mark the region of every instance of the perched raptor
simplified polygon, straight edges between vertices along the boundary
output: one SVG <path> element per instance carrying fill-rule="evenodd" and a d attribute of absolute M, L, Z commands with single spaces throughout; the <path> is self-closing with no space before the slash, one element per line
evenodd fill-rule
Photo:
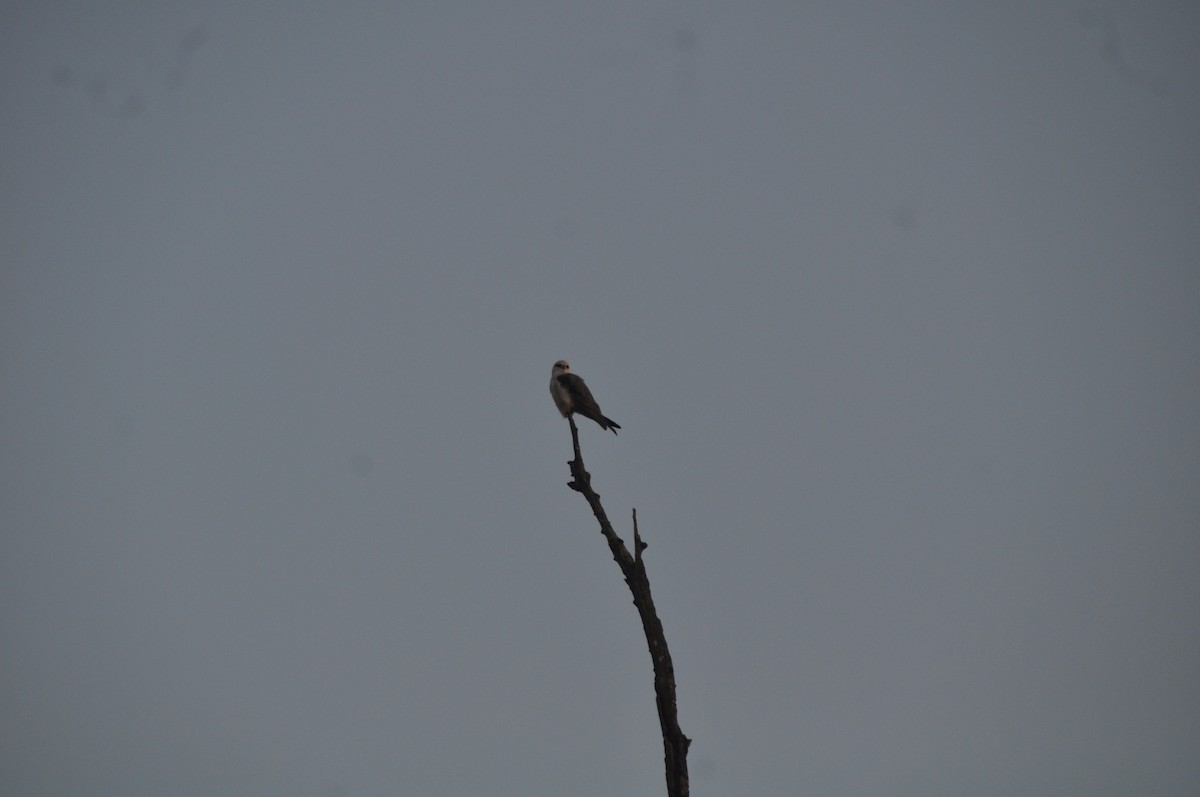
<path fill-rule="evenodd" d="M 604 429 L 609 429 L 616 435 L 620 425 L 603 415 L 584 380 L 570 371 L 570 366 L 564 359 L 554 363 L 549 388 L 555 403 L 563 417 L 568 417 L 573 413 L 592 419 Z"/>

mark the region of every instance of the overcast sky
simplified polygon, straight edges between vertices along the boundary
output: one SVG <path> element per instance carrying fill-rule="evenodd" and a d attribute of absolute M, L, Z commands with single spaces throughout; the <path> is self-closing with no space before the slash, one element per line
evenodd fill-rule
<path fill-rule="evenodd" d="M 665 793 L 649 656 L 628 592 L 583 499 L 567 489 L 570 436 L 546 389 L 552 362 L 566 357 L 623 430 L 617 438 L 582 420 L 582 444 L 593 482 L 623 535 L 637 506 L 653 590 L 674 657 L 695 795 L 1189 796 L 1200 786 L 1200 9 L 1192 2 L 883 3 L 9 2 L 0 7 L 0 789 L 14 796 L 652 795 Z"/>

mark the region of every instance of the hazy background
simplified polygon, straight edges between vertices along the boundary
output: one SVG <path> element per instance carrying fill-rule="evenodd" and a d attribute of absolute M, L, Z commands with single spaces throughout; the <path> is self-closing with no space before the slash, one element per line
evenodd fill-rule
<path fill-rule="evenodd" d="M 546 390 L 552 362 L 567 357 L 623 431 L 615 438 L 584 421 L 582 442 L 595 485 L 624 535 L 637 506 L 655 595 L 675 659 L 695 795 L 1197 795 L 1200 772 L 1200 11 L 1193 2 L 887 3 L 9 2 L 0 6 L 0 786 L 4 795 L 651 795 L 665 792 L 649 657 L 627 590 L 583 500 L 567 489 L 570 437 Z"/>

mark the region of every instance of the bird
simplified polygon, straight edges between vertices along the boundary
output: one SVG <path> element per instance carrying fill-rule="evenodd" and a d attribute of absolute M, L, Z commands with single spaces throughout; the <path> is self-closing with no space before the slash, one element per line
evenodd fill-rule
<path fill-rule="evenodd" d="M 549 387 L 553 400 L 563 417 L 568 417 L 574 413 L 593 420 L 604 429 L 610 430 L 616 435 L 620 425 L 603 415 L 591 392 L 582 378 L 571 372 L 567 361 L 559 360 L 553 366 Z"/>

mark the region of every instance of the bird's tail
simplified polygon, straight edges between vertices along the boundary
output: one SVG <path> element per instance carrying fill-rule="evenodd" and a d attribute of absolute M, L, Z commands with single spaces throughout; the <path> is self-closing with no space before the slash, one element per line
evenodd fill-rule
<path fill-rule="evenodd" d="M 605 416 L 601 416 L 606 424 L 606 428 L 612 431 L 615 436 L 617 433 L 617 429 L 621 429 L 620 425 L 613 421 L 609 418 Z"/>

